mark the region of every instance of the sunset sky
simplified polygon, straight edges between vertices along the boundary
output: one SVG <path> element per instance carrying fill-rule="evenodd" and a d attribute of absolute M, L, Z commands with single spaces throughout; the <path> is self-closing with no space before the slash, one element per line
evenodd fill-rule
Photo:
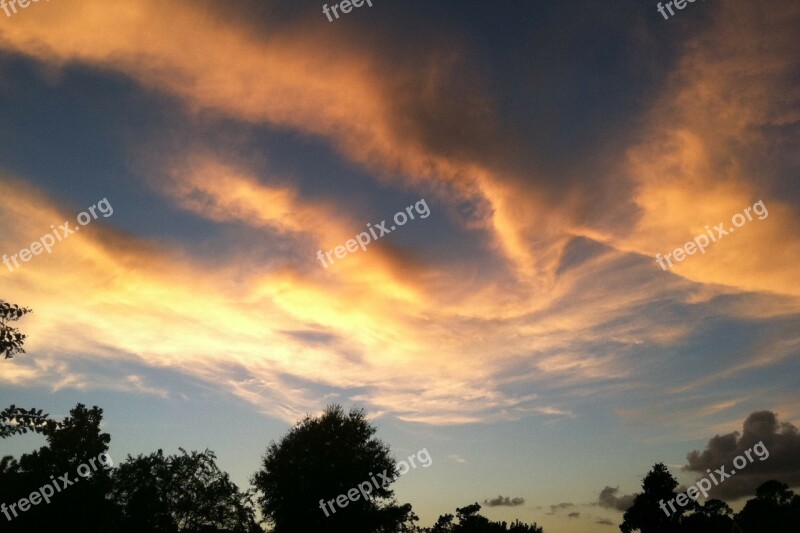
<path fill-rule="evenodd" d="M 423 526 L 476 500 L 490 519 L 536 521 L 549 533 L 617 531 L 622 514 L 615 503 L 640 489 L 642 476 L 660 460 L 686 485 L 699 477 L 683 468 L 691 451 L 704 451 L 713 436 L 740 432 L 751 413 L 772 411 L 780 424 L 800 425 L 800 2 L 695 1 L 665 21 L 653 2 L 480 0 L 374 0 L 329 23 L 320 1 L 214 0 L 51 0 L 0 17 L 0 253 L 10 257 L 105 198 L 113 209 L 14 269 L 0 264 L 0 298 L 34 309 L 16 324 L 27 336 L 26 353 L 0 363 L 0 404 L 39 407 L 60 418 L 77 402 L 103 407 L 114 460 L 145 452 L 212 448 L 236 483 L 245 488 L 270 440 L 278 439 L 299 419 L 332 403 L 364 408 L 399 460 L 426 447 L 434 463 L 406 474 L 395 485 L 398 501 L 411 503 Z M 759 471 L 800 487 L 800 450 L 790 426 L 765 428 L 763 412 L 749 425 L 788 447 L 737 481 L 752 496 Z M 430 212 L 324 268 L 316 255 L 332 249 L 423 199 Z M 665 271 L 655 260 L 691 240 L 760 202 L 769 216 L 756 217 Z M 44 443 L 39 435 L 2 441 L 0 455 L 27 452 Z M 521 505 L 483 505 L 496 496 L 525 499 Z"/>

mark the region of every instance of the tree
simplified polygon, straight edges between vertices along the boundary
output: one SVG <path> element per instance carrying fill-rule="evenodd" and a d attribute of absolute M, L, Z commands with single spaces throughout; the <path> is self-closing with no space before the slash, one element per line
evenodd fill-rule
<path fill-rule="evenodd" d="M 733 512 L 731 508 L 723 501 L 716 499 L 708 499 L 703 506 L 698 506 L 694 513 L 687 516 L 683 519 L 681 531 L 687 533 L 730 533 L 733 529 L 734 523 L 732 518 Z"/>
<path fill-rule="evenodd" d="M 509 533 L 543 533 L 543 528 L 537 525 L 537 523 L 530 524 L 526 524 L 516 519 L 510 526 L 508 530 Z"/>
<path fill-rule="evenodd" d="M 0 353 L 3 353 L 5 359 L 12 358 L 15 353 L 25 353 L 23 346 L 26 335 L 21 333 L 19 329 L 8 326 L 8 322 L 15 321 L 28 313 L 33 311 L 29 308 L 21 307 L 15 304 L 11 304 L 4 301 L 0 300 Z"/>
<path fill-rule="evenodd" d="M 249 533 L 262 531 L 257 522 L 250 494 L 242 492 L 216 464 L 216 456 L 212 450 L 188 453 L 180 447 L 180 455 L 164 456 L 162 449 L 147 456 L 130 457 L 116 469 L 113 477 L 114 485 L 111 496 L 122 512 L 122 531 L 197 532 L 209 532 L 224 531 L 234 533 Z"/>
<path fill-rule="evenodd" d="M 33 470 L 42 465 L 53 468 L 60 474 L 66 471 L 74 471 L 79 465 L 107 452 L 111 438 L 109 434 L 100 431 L 100 427 L 103 417 L 103 410 L 95 405 L 89 410 L 84 404 L 78 403 L 63 420 L 60 424 L 54 425 L 44 431 L 48 444 L 37 451 L 22 456 L 20 463 L 22 468 Z"/>
<path fill-rule="evenodd" d="M 624 514 L 620 530 L 624 533 L 635 531 L 643 533 L 728 533 L 732 532 L 747 533 L 795 533 L 800 531 L 800 496 L 794 494 L 786 484 L 773 480 L 765 482 L 756 489 L 756 496 L 748 501 L 740 512 L 734 516 L 733 511 L 724 501 L 709 498 L 703 505 L 690 499 L 686 507 L 674 505 L 676 511 L 667 517 L 660 504 L 676 497 L 675 490 L 678 484 L 663 463 L 657 463 L 643 480 L 643 492 L 635 497 L 633 504 Z M 443 529 L 434 528 L 431 533 L 454 533 L 458 531 L 450 525 L 451 514 L 439 519 L 450 518 Z"/>
<path fill-rule="evenodd" d="M 620 529 L 624 533 L 630 533 L 637 530 L 643 533 L 670 533 L 679 531 L 681 517 L 688 509 L 677 505 L 674 513 L 669 509 L 669 517 L 660 507 L 676 496 L 675 490 L 679 484 L 663 463 L 657 463 L 643 480 L 642 493 L 637 494 L 631 507 L 625 511 Z"/>
<path fill-rule="evenodd" d="M 430 529 L 422 530 L 428 533 L 543 533 L 543 529 L 535 523 L 531 524 L 526 524 L 516 519 L 510 526 L 505 522 L 493 522 L 479 514 L 481 507 L 477 502 L 471 505 L 456 509 L 457 524 L 453 523 L 454 516 L 450 514 L 440 515 L 434 526 Z"/>
<path fill-rule="evenodd" d="M 439 516 L 437 521 L 432 528 L 428 529 L 428 533 L 452 533 L 453 529 L 453 521 L 454 517 L 451 513 Z"/>
<path fill-rule="evenodd" d="M 459 522 L 453 528 L 453 533 L 489 533 L 505 531 L 505 527 L 501 528 L 499 524 L 492 524 L 489 519 L 479 514 L 481 507 L 477 502 L 471 505 L 456 509 L 456 516 Z"/>
<path fill-rule="evenodd" d="M 756 491 L 756 497 L 748 501 L 736 517 L 736 521 L 745 533 L 764 531 L 779 533 L 795 533 L 800 530 L 800 497 L 794 494 L 786 484 L 771 479 L 759 486 Z"/>
<path fill-rule="evenodd" d="M 17 463 L 7 462 L 0 485 L 0 501 L 15 502 L 30 495 L 41 487 L 57 483 L 58 490 L 54 490 L 50 503 L 37 507 L 35 512 L 23 512 L 8 525 L 8 531 L 50 531 L 63 530 L 64 524 L 68 524 L 73 531 L 95 531 L 108 530 L 114 519 L 114 506 L 105 499 L 111 485 L 108 472 L 98 459 L 107 455 L 110 436 L 100 431 L 103 410 L 95 406 L 89 410 L 82 404 L 78 404 L 60 424 L 49 420 L 41 431 L 46 438 L 48 444 L 29 454 L 23 454 Z M 64 477 L 69 483 L 60 480 Z"/>
<path fill-rule="evenodd" d="M 57 423 L 48 419 L 49 414 L 42 414 L 42 410 L 20 408 L 12 405 L 0 412 L 0 438 L 7 438 L 16 434 L 24 434 L 29 431 L 37 433 L 42 433 L 48 429 L 52 430 L 59 426 Z M 12 456 L 3 456 L 0 462 L 0 480 L 4 479 L 3 476 L 12 476 L 16 471 L 18 465 Z"/>
<path fill-rule="evenodd" d="M 147 457 L 140 455 L 135 459 L 129 456 L 125 462 L 119 465 L 112 477 L 113 483 L 111 498 L 119 507 L 122 515 L 121 522 L 121 530 L 132 530 L 173 532 L 178 530 L 170 511 L 171 489 L 170 469 L 161 449 Z"/>
<path fill-rule="evenodd" d="M 252 482 L 259 492 L 258 502 L 265 518 L 274 525 L 274 533 L 290 533 L 301 531 L 356 533 L 395 532 L 410 528 L 415 518 L 409 505 L 397 506 L 390 485 L 399 475 L 387 445 L 373 437 L 377 430 L 367 420 L 363 410 L 351 410 L 347 415 L 339 405 L 332 405 L 318 418 L 307 416 L 293 427 L 278 443 L 271 441 L 263 458 L 261 469 L 254 474 Z M 345 504 L 336 505 L 337 498 Z M 355 496 L 348 499 L 348 492 Z"/>

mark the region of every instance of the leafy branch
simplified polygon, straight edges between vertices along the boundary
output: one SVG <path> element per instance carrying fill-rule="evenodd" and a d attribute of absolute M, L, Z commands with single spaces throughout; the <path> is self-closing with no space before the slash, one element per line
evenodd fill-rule
<path fill-rule="evenodd" d="M 6 359 L 12 358 L 15 353 L 25 353 L 23 346 L 26 335 L 22 333 L 16 328 L 10 327 L 8 323 L 19 319 L 26 314 L 33 311 L 29 308 L 23 307 L 0 300 L 0 353 L 3 353 Z"/>
<path fill-rule="evenodd" d="M 60 427 L 60 423 L 48 418 L 50 414 L 43 414 L 41 409 L 37 410 L 35 409 L 26 410 L 12 404 L 10 407 L 0 411 L 0 438 L 7 438 L 16 434 L 24 434 L 28 432 L 41 433 L 46 433 L 54 430 Z"/>

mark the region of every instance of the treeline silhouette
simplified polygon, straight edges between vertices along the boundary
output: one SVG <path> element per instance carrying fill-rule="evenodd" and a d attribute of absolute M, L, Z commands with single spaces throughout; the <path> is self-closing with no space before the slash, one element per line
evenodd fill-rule
<path fill-rule="evenodd" d="M 17 459 L 6 455 L 0 462 L 0 531 L 19 531 L 243 533 L 269 531 L 276 533 L 330 532 L 340 533 L 544 533 L 538 524 L 494 522 L 481 515 L 477 502 L 441 516 L 432 527 L 420 527 L 410 504 L 397 504 L 391 485 L 399 476 L 388 446 L 374 437 L 376 430 L 368 421 L 363 410 L 344 411 L 340 405 L 329 406 L 320 417 L 306 416 L 278 442 L 270 442 L 258 471 L 251 477 L 252 488 L 242 492 L 217 465 L 213 450 L 165 455 L 161 449 L 148 455 L 129 456 L 111 469 L 113 459 L 107 456 L 110 435 L 101 431 L 102 409 L 78 404 L 63 421 L 54 421 L 41 411 L 10 407 L 0 412 L 0 439 L 31 431 L 43 434 L 48 444 Z M 738 514 L 721 500 L 709 499 L 703 504 L 693 501 L 668 517 L 658 505 L 677 496 L 678 482 L 660 462 L 644 477 L 642 489 L 622 518 L 621 532 L 662 533 L 795 533 L 800 531 L 800 498 L 777 480 L 763 483 Z M 323 502 L 343 495 L 378 472 L 384 472 L 390 481 L 366 498 L 358 498 L 331 514 L 321 512 Z M 23 497 L 31 501 L 44 485 L 51 485 L 49 503 L 41 501 L 22 510 L 18 504 Z"/>
<path fill-rule="evenodd" d="M 748 500 L 740 512 L 735 514 L 725 502 L 717 499 L 709 499 L 702 503 L 690 499 L 685 507 L 675 506 L 676 512 L 667 514 L 660 509 L 662 504 L 678 496 L 678 483 L 663 463 L 657 463 L 643 480 L 642 492 L 636 495 L 632 505 L 625 511 L 620 529 L 624 533 L 640 532 L 647 533 L 800 533 L 800 496 L 794 494 L 786 484 L 773 480 L 766 481 L 758 487 L 754 498 Z"/>
<path fill-rule="evenodd" d="M 456 509 L 456 515 L 444 514 L 431 529 L 420 527 L 410 504 L 397 504 L 391 484 L 400 476 L 388 446 L 374 437 L 376 430 L 368 421 L 363 410 L 344 411 L 340 405 L 329 406 L 320 417 L 308 416 L 293 427 L 279 442 L 270 442 L 259 470 L 251 477 L 252 488 L 242 492 L 216 464 L 215 452 L 208 450 L 165 455 L 161 449 L 148 455 L 129 456 L 118 465 L 107 453 L 111 437 L 100 429 L 103 409 L 77 404 L 63 420 L 55 421 L 38 409 L 26 410 L 13 405 L 0 412 L 0 439 L 28 432 L 41 433 L 48 444 L 17 459 L 6 455 L 0 462 L 0 531 L 19 532 L 69 531 L 74 532 L 121 532 L 250 533 L 266 531 L 277 533 L 331 532 L 336 533 L 544 533 L 537 524 L 494 522 L 479 514 L 481 507 L 477 503 Z M 344 495 L 380 471 L 388 481 L 367 497 L 349 502 L 332 514 L 321 511 L 321 502 Z M 40 496 L 45 492 L 49 503 Z"/>

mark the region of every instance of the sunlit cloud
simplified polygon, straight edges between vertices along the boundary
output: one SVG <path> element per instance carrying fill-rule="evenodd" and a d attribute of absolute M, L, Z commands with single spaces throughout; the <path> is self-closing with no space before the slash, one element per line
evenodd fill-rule
<path fill-rule="evenodd" d="M 690 338 L 698 324 L 653 310 L 669 304 L 696 311 L 700 319 L 716 315 L 742 319 L 790 317 L 800 310 L 796 265 L 800 252 L 797 208 L 761 184 L 754 170 L 764 138 L 761 125 L 797 123 L 793 109 L 752 102 L 780 102 L 798 58 L 790 52 L 796 31 L 780 18 L 760 14 L 774 31 L 731 32 L 725 20 L 750 10 L 742 4 L 720 7 L 720 20 L 680 49 L 676 69 L 644 115 L 641 136 L 617 156 L 618 176 L 592 176 L 586 185 L 563 190 L 560 203 L 538 181 L 541 176 L 501 168 L 477 148 L 505 142 L 500 118 L 481 88 L 450 98 L 453 71 L 465 66 L 469 51 L 456 44 L 446 53 L 430 55 L 417 70 L 386 63 L 372 50 L 323 26 L 311 41 L 301 20 L 261 38 L 223 13 L 188 4 L 167 9 L 154 0 L 110 7 L 106 1 L 85 0 L 79 9 L 57 2 L 2 29 L 2 48 L 56 68 L 78 65 L 119 73 L 183 105 L 186 112 L 267 125 L 328 143 L 344 161 L 359 165 L 378 181 L 418 191 L 446 213 L 467 201 L 476 207 L 470 217 L 455 220 L 499 266 L 477 277 L 466 262 L 448 267 L 416 258 L 412 249 L 381 242 L 324 270 L 312 254 L 345 242 L 365 225 L 334 200 L 308 199 L 294 182 L 303 178 L 259 173 L 257 164 L 184 146 L 168 159 L 146 162 L 167 178 L 151 188 L 182 210 L 224 227 L 244 226 L 269 240 L 284 238 L 297 250 L 308 250 L 307 262 L 284 256 L 257 267 L 245 260 L 252 242 L 230 242 L 233 252 L 211 266 L 189 246 L 170 247 L 116 231 L 100 222 L 14 273 L 3 273 L 8 299 L 35 308 L 25 324 L 31 351 L 61 358 L 62 367 L 38 366 L 33 357 L 14 360 L 0 377 L 7 384 L 23 384 L 61 373 L 53 386 L 85 388 L 92 380 L 68 367 L 71 359 L 90 352 L 105 360 L 135 360 L 154 367 L 167 367 L 218 386 L 274 416 L 291 421 L 332 398 L 365 404 L 375 413 L 391 413 L 404 421 L 432 424 L 476 423 L 534 416 L 574 418 L 576 409 L 547 393 L 562 387 L 583 395 L 630 391 L 658 358 L 636 358 L 636 353 L 660 354 Z M 52 198 L 5 178 L 0 183 L 4 250 L 17 250 L 70 216 Z M 668 252 L 762 198 L 770 215 L 664 273 L 655 263 L 655 254 Z M 702 374 L 690 383 L 658 385 L 663 393 L 686 392 L 756 368 L 778 365 L 797 353 L 797 343 L 783 339 L 764 343 L 749 361 L 732 361 L 720 374 Z M 412 119 L 430 113 L 457 131 L 488 131 L 466 139 L 460 151 L 437 141 L 436 120 Z M 737 406 L 707 395 L 705 406 L 684 405 L 673 421 L 692 410 L 710 418 Z M 127 391 L 159 395 L 164 391 L 130 372 L 122 379 Z M 596 187 L 627 191 L 615 204 L 593 205 Z M 763 38 L 786 55 L 751 55 Z M 634 420 L 642 413 L 621 407 L 615 413 Z M 584 215 L 586 206 L 606 212 L 599 219 Z M 781 4 L 783 12 L 796 19 L 797 9 Z M 521 392 L 513 388 L 524 380 L 532 389 Z M 674 408 L 663 402 L 654 405 L 662 413 Z"/>
<path fill-rule="evenodd" d="M 781 17 L 743 2 L 732 2 L 719 7 L 720 12 L 709 31 L 692 37 L 679 52 L 682 56 L 661 97 L 652 110 L 641 142 L 629 150 L 625 169 L 634 187 L 631 199 L 639 214 L 634 226 L 613 228 L 607 240 L 624 249 L 635 250 L 650 257 L 672 251 L 721 222 L 730 229 L 732 217 L 761 199 L 769 211 L 768 218 L 754 220 L 709 248 L 704 255 L 697 254 L 676 265 L 670 272 L 699 283 L 727 285 L 745 291 L 763 291 L 798 296 L 796 260 L 800 257 L 800 243 L 796 230 L 800 221 L 797 208 L 774 194 L 773 183 L 786 177 L 766 170 L 769 166 L 762 149 L 771 140 L 768 125 L 796 123 L 800 118 L 789 102 L 797 100 L 797 87 L 791 75 L 800 60 L 796 53 L 798 10 L 795 4 L 781 2 Z M 730 22 L 743 16 L 752 22 L 742 26 Z M 790 312 L 797 313 L 796 300 Z M 792 93 L 795 99 L 782 97 Z"/>

